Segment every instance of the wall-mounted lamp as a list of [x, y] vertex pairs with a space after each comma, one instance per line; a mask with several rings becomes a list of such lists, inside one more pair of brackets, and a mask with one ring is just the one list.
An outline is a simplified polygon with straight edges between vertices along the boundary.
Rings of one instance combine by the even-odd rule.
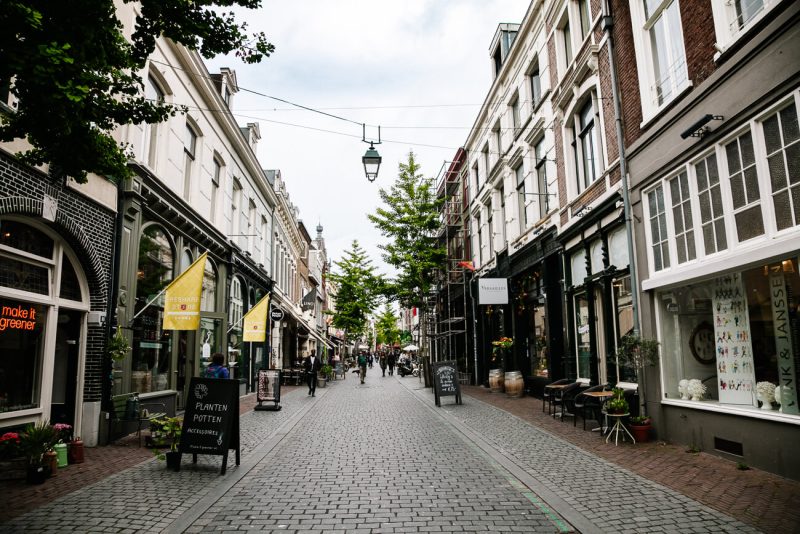
[[378, 174], [382, 159], [378, 152], [374, 149], [374, 144], [381, 144], [380, 133], [380, 126], [378, 126], [378, 141], [373, 140], [367, 141], [365, 135], [365, 124], [362, 124], [362, 142], [369, 143], [370, 145], [362, 159], [365, 171], [365, 174], [369, 182], [374, 182]]
[[724, 116], [707, 114], [691, 125], [683, 132], [680, 134], [682, 139], [685, 139], [689, 137], [701, 137], [710, 130], [705, 125], [712, 120], [724, 120]]

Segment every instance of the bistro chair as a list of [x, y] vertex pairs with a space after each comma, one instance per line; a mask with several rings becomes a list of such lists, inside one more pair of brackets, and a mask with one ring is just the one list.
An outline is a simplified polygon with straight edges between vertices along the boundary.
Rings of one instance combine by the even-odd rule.
[[546, 404], [548, 407], [548, 413], [552, 412], [552, 404], [553, 396], [556, 390], [555, 388], [551, 388], [551, 386], [561, 385], [568, 384], [573, 381], [569, 379], [561, 379], [544, 386], [542, 398], [543, 403], [542, 406], [542, 411], [545, 412]]
[[574, 417], [575, 409], [575, 397], [588, 388], [588, 384], [583, 382], [578, 381], [563, 388], [560, 392], [560, 400], [557, 395], [554, 400], [561, 405], [560, 419], [563, 423], [564, 416]]
[[574, 426], [576, 426], [578, 415], [583, 419], [583, 429], [586, 430], [586, 422], [587, 418], [600, 422], [601, 414], [601, 410], [605, 400], [584, 394], [597, 391], [603, 391], [607, 388], [607, 384], [593, 386], [583, 391], [575, 397], [574, 406], [575, 417], [573, 419]]
[[565, 409], [564, 404], [564, 399], [570, 395], [575, 393], [573, 391], [581, 385], [575, 381], [571, 381], [561, 388], [555, 388], [552, 395], [551, 402], [551, 411], [550, 415], [555, 418], [557, 416], [563, 420], [563, 413]]

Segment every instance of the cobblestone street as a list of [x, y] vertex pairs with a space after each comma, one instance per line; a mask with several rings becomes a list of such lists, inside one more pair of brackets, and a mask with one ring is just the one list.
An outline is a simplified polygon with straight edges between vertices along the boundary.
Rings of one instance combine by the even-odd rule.
[[442, 408], [435, 408], [432, 393], [413, 378], [381, 377], [379, 369], [371, 369], [364, 386], [353, 376], [318, 390], [315, 398], [308, 397], [303, 387], [285, 393], [280, 412], [247, 412], [241, 417], [242, 465], [237, 467], [230, 459], [227, 476], [219, 476], [220, 457], [201, 457], [197, 467], [185, 456], [180, 473], [168, 471], [160, 461], [149, 460], [39, 507], [0, 526], [5, 532], [200, 532], [213, 531], [389, 533], [410, 532], [759, 532], [752, 528], [675, 491], [615, 465], [509, 413], [467, 395], [462, 406], [456, 406], [452, 397], [444, 397]]

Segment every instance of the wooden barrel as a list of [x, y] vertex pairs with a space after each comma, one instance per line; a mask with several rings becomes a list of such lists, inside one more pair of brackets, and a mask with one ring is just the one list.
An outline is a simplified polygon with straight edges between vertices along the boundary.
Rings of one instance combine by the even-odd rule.
[[524, 380], [521, 372], [517, 371], [505, 372], [504, 382], [505, 392], [510, 397], [522, 397], [524, 388]]
[[502, 393], [504, 390], [504, 377], [502, 369], [490, 369], [489, 372], [489, 382], [491, 391], [497, 393]]

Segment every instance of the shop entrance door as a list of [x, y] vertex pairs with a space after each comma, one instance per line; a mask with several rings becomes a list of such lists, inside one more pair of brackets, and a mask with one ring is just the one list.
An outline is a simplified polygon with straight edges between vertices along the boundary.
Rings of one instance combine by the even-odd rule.
[[55, 346], [53, 376], [52, 397], [50, 411], [50, 423], [65, 423], [75, 426], [75, 419], [78, 369], [83, 312], [61, 309], [58, 314], [58, 322]]

